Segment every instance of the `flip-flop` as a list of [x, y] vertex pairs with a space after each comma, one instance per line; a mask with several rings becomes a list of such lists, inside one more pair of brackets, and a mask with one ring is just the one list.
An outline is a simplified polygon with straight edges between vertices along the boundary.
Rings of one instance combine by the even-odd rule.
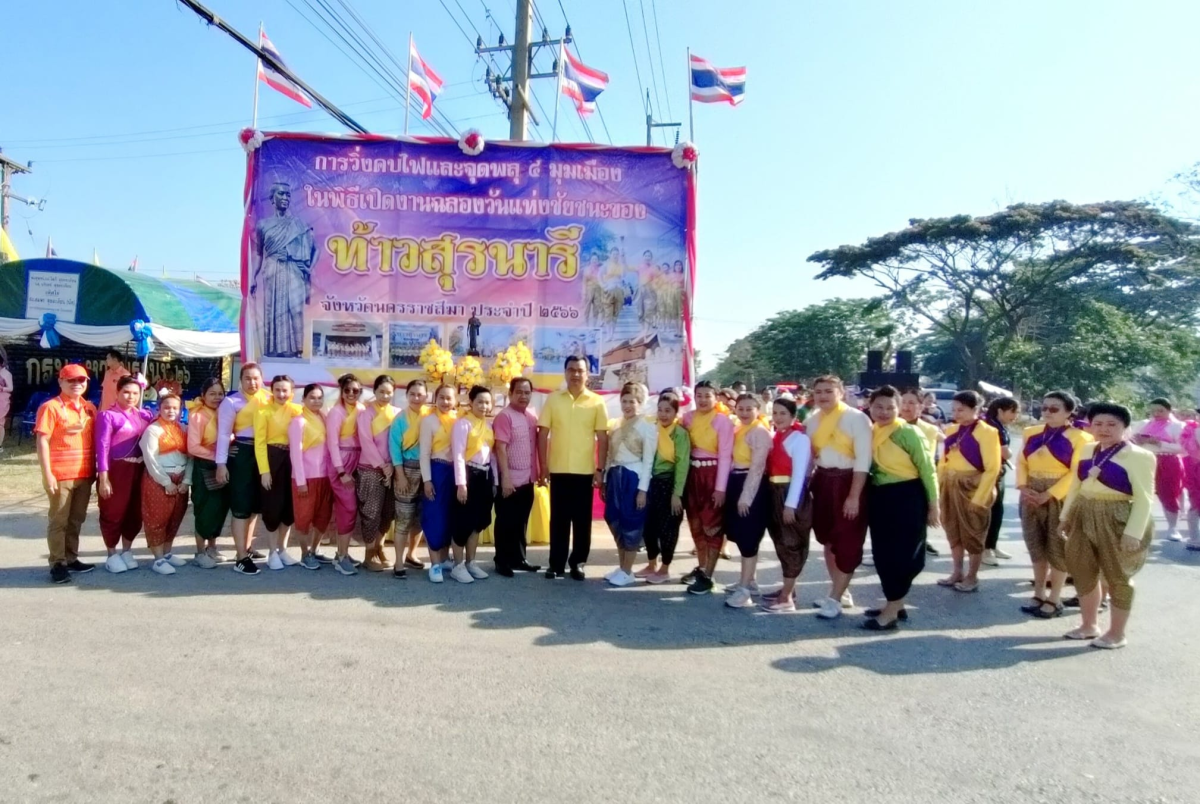
[[947, 588], [952, 588], [961, 581], [959, 580], [952, 580], [948, 578], [937, 579], [936, 584], [939, 586]]
[[1100, 634], [1087, 634], [1080, 629], [1076, 629], [1063, 634], [1063, 638], [1067, 640], [1080, 641], [1093, 641], [1099, 639]]
[[1102, 637], [1098, 637], [1091, 642], [1090, 646], [1098, 649], [1113, 650], [1123, 648], [1127, 645], [1127, 640], [1123, 638], [1118, 641], [1109, 640]]
[[978, 582], [971, 586], [968, 586], [960, 582], [955, 584], [951, 587], [957, 592], [964, 593], [976, 593], [979, 588]]

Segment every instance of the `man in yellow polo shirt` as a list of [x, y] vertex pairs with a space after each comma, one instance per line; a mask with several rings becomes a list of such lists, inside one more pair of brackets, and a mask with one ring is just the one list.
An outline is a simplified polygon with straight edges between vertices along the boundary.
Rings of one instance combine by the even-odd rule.
[[82, 365], [68, 364], [59, 371], [60, 395], [42, 404], [37, 411], [35, 428], [37, 455], [49, 504], [47, 535], [52, 583], [67, 583], [71, 572], [90, 572], [94, 567], [78, 559], [79, 534], [86, 516], [95, 474], [94, 426], [97, 415], [95, 407], [84, 398], [88, 383], [88, 373]]
[[[546, 579], [562, 579], [569, 563], [571, 579], [585, 580], [581, 565], [585, 564], [590, 553], [593, 488], [599, 487], [608, 452], [608, 419], [603, 398], [585, 388], [589, 362], [585, 356], [571, 356], [565, 361], [566, 389], [554, 392], [547, 399], [538, 422], [538, 445], [542, 482], [550, 481], [550, 555]], [[572, 528], [574, 532], [573, 547], [571, 541]]]

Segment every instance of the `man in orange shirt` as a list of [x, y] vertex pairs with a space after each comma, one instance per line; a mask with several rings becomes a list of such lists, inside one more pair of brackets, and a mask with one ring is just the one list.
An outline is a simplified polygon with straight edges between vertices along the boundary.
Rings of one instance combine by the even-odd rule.
[[117, 399], [117, 383], [122, 377], [130, 375], [130, 371], [124, 366], [122, 353], [114, 349], [110, 349], [106, 354], [104, 376], [102, 382], [102, 389], [99, 410], [106, 410], [114, 405]]
[[94, 426], [97, 414], [95, 407], [84, 398], [88, 381], [87, 369], [77, 364], [67, 364], [59, 373], [60, 395], [42, 404], [38, 409], [35, 427], [38, 459], [49, 504], [47, 535], [52, 583], [67, 583], [71, 572], [89, 572], [95, 567], [78, 559], [79, 533], [86, 516], [95, 474]]

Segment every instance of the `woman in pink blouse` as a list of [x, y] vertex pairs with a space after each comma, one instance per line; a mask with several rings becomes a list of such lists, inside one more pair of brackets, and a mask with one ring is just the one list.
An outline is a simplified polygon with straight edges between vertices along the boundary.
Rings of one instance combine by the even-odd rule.
[[354, 575], [357, 571], [348, 555], [349, 544], [357, 520], [356, 474], [361, 454], [357, 433], [358, 414], [363, 410], [360, 400], [362, 388], [355, 375], [348, 373], [338, 378], [339, 402], [326, 414], [326, 443], [329, 455], [328, 475], [331, 482], [334, 521], [337, 531], [337, 552], [333, 567], [344, 575]]
[[395, 391], [393, 380], [387, 375], [379, 375], [373, 385], [374, 401], [358, 413], [357, 426], [361, 454], [356, 487], [358, 497], [361, 535], [366, 546], [364, 567], [370, 571], [383, 571], [391, 567], [383, 551], [383, 539], [393, 523], [395, 512], [395, 502], [392, 478], [394, 468], [391, 460], [389, 440], [391, 425], [399, 412], [391, 403]]
[[289, 422], [288, 435], [292, 474], [292, 496], [295, 532], [301, 537], [301, 565], [307, 570], [319, 570], [321, 561], [318, 547], [332, 520], [333, 500], [330, 481], [328, 477], [329, 457], [326, 442], [326, 423], [322, 413], [324, 392], [320, 384], [312, 383], [304, 387], [302, 399], [303, 413]]
[[[138, 564], [131, 551], [132, 543], [142, 528], [141, 487], [144, 472], [142, 451], [138, 440], [154, 417], [150, 411], [139, 407], [142, 390], [137, 378], [126, 376], [117, 381], [116, 403], [98, 415], [95, 430], [98, 482], [100, 530], [108, 555], [105, 566], [112, 574], [138, 568]], [[116, 550], [119, 542], [122, 550]]]

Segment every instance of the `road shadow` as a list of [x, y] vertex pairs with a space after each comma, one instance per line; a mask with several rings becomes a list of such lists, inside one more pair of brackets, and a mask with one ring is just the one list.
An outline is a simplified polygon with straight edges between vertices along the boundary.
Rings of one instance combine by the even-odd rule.
[[1101, 653], [1087, 647], [1087, 643], [1066, 641], [1060, 637], [1046, 636], [1013, 637], [1007, 636], [958, 637], [946, 634], [925, 634], [905, 637], [903, 632], [892, 632], [889, 639], [870, 639], [834, 647], [835, 656], [797, 656], [776, 660], [772, 666], [786, 673], [818, 673], [851, 666], [881, 675], [946, 674], [1010, 668], [1019, 664], [1052, 660], [1076, 655], [1082, 652]]

